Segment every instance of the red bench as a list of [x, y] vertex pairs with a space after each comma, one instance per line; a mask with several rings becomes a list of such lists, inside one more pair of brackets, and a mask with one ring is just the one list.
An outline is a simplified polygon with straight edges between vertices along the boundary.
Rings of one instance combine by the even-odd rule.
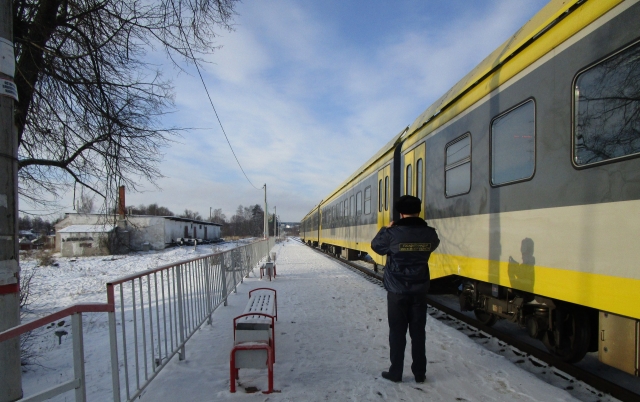
[[268, 368], [269, 388], [263, 393], [273, 393], [273, 364], [275, 360], [275, 322], [277, 318], [277, 294], [275, 290], [270, 288], [258, 288], [249, 292], [249, 301], [243, 314], [234, 318], [233, 322], [234, 330], [234, 346], [231, 352], [230, 361], [230, 392], [235, 393], [236, 389], [236, 381], [239, 377], [239, 368]]

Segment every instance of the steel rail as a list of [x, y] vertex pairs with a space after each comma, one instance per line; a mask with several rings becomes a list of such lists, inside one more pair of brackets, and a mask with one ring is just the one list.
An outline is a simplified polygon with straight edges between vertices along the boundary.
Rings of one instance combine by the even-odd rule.
[[[428, 304], [444, 313], [501, 341], [506, 343], [528, 355], [533, 357], [598, 390], [608, 394], [624, 402], [635, 402], [640, 401], [640, 395], [622, 386], [573, 365], [565, 362], [554, 356], [544, 351], [504, 333], [492, 327], [487, 326], [463, 314], [462, 312], [454, 310], [438, 302], [430, 296], [428, 296]], [[313, 247], [309, 247], [313, 250], [334, 259], [351, 267], [369, 276], [382, 281], [382, 275], [352, 262], [337, 257], [332, 254]], [[299, 241], [303, 244], [309, 246], [305, 242]]]
[[86, 313], [109, 312], [114, 311], [114, 307], [112, 304], [98, 303], [85, 303], [81, 304], [76, 304], [30, 322], [13, 327], [0, 333], [0, 342], [2, 342], [57, 321], [62, 318], [80, 313]]

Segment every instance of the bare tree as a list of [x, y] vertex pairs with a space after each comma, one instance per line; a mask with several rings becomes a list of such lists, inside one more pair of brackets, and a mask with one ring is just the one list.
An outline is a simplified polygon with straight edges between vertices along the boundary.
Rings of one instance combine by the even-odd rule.
[[224, 235], [237, 236], [251, 236], [256, 237], [261, 236], [263, 232], [264, 212], [262, 207], [258, 204], [249, 207], [237, 206], [236, 214], [232, 216], [229, 222], [223, 227]]
[[201, 62], [199, 58], [215, 49], [216, 28], [230, 30], [236, 0], [173, 0], [165, 1], [93, 0], [13, 0], [16, 59], [16, 81], [19, 97], [15, 117], [18, 129], [20, 194], [23, 198], [39, 204], [48, 195], [58, 196], [65, 186], [79, 184], [108, 199], [115, 199], [118, 186], [123, 185], [135, 190], [138, 180], [145, 179], [152, 183], [161, 175], [156, 165], [162, 158], [161, 149], [179, 130], [162, 126], [160, 119], [172, 106], [173, 96], [171, 83], [145, 58], [149, 49], [162, 49], [173, 62]]
[[190, 209], [185, 209], [184, 213], [180, 215], [179, 216], [179, 217], [197, 220], [201, 220], [203, 219], [201, 215], [198, 212], [189, 210]]
[[134, 215], [141, 215], [164, 216], [174, 216], [175, 214], [166, 207], [160, 206], [156, 203], [154, 203], [147, 206], [141, 204], [138, 206], [131, 206], [127, 207], [127, 211]]
[[210, 222], [219, 224], [224, 225], [227, 223], [227, 219], [225, 214], [223, 213], [221, 208], [219, 208], [213, 210], [213, 216], [208, 219]]
[[94, 210], [94, 197], [83, 191], [81, 194], [80, 199], [76, 201], [77, 203], [76, 208], [76, 212], [84, 214], [91, 214]]

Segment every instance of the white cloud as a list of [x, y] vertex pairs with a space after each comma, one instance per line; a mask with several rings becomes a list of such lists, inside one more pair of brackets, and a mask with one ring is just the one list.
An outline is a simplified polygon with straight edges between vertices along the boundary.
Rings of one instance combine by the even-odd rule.
[[[506, 1], [465, 4], [448, 21], [431, 14], [427, 23], [411, 23], [414, 13], [375, 33], [368, 46], [362, 46], [338, 27], [352, 22], [341, 20], [330, 5], [313, 8], [319, 3], [281, 1], [240, 3], [235, 31], [224, 34], [217, 39], [222, 48], [210, 55], [202, 72], [213, 101], [238, 158], [255, 187], [268, 183], [270, 205], [276, 205], [283, 221], [296, 221], [414, 119], [532, 16], [540, 4]], [[128, 204], [145, 204], [157, 202], [179, 213], [186, 208], [208, 215], [209, 207], [220, 208], [230, 217], [238, 205], [262, 204], [262, 192], [253, 188], [244, 177], [229, 149], [195, 69], [186, 67], [190, 74], [174, 74], [177, 112], [168, 119], [177, 126], [194, 128], [167, 149], [161, 169], [166, 178], [157, 181], [163, 190], [128, 195]]]

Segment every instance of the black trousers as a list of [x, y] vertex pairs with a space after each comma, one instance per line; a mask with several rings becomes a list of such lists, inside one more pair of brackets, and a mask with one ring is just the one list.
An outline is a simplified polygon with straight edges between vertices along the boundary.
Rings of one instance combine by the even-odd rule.
[[388, 311], [389, 333], [390, 356], [391, 364], [389, 372], [394, 378], [401, 378], [403, 373], [404, 357], [406, 342], [406, 333], [408, 327], [411, 340], [412, 362], [411, 368], [414, 376], [422, 375], [426, 374], [426, 368], [427, 362], [425, 348], [426, 336], [425, 331], [427, 316], [427, 307], [426, 294], [414, 295], [401, 295], [387, 292]]

